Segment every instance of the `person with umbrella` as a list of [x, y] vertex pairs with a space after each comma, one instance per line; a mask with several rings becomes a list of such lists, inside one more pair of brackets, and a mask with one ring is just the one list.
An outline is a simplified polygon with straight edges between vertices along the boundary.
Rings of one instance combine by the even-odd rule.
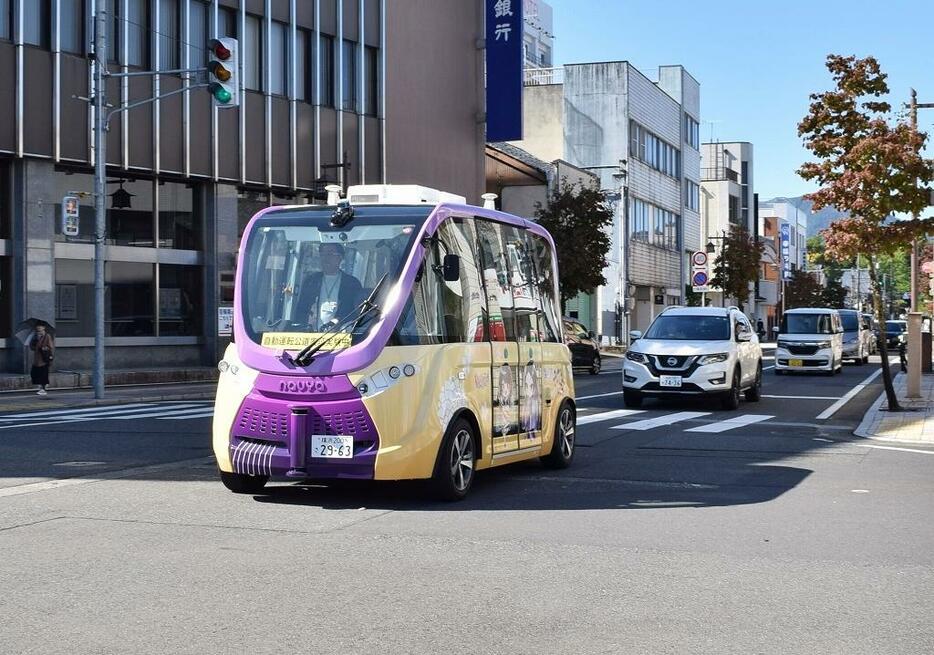
[[31, 377], [32, 383], [39, 386], [38, 395], [47, 395], [46, 387], [49, 383], [49, 370], [54, 357], [55, 346], [50, 326], [43, 321], [37, 321], [34, 326], [32, 336], [28, 344], [33, 353], [33, 360], [31, 370]]

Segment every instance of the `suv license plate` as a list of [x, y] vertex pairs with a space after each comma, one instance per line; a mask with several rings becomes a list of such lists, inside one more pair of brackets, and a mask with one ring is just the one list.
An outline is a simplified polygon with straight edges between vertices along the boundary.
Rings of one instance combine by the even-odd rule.
[[341, 435], [312, 435], [312, 448], [311, 457], [322, 458], [352, 458], [353, 454], [353, 437]]
[[682, 379], [680, 376], [676, 376], [662, 375], [660, 378], [660, 387], [671, 387], [680, 388], [682, 385]]
[[802, 367], [803, 365], [803, 360], [799, 359], [790, 359], [788, 363], [789, 366], [796, 367]]

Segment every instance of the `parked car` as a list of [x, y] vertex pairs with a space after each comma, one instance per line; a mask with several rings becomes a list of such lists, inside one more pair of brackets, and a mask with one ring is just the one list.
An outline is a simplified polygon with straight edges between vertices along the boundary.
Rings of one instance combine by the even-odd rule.
[[852, 360], [858, 365], [867, 364], [872, 346], [873, 336], [863, 317], [857, 310], [841, 309], [839, 313], [843, 328], [843, 358]]
[[862, 315], [865, 324], [871, 335], [870, 342], [870, 354], [873, 355], [878, 353], [878, 346], [879, 330], [878, 321], [874, 318], [872, 314], [866, 313]]
[[880, 333], [880, 337], [885, 339], [887, 347], [891, 349], [897, 349], [899, 345], [900, 337], [907, 332], [907, 320], [886, 320], [885, 327], [884, 337]]
[[828, 308], [796, 308], [783, 313], [775, 356], [775, 374], [781, 375], [789, 371], [820, 371], [831, 375], [842, 370], [843, 350], [843, 327], [840, 314], [837, 310]]
[[761, 398], [762, 354], [758, 339], [747, 317], [736, 308], [669, 307], [656, 317], [643, 336], [639, 331], [630, 332], [631, 344], [625, 356], [623, 386], [626, 407], [639, 407], [646, 396], [692, 395], [717, 395], [725, 409], [737, 409], [742, 392], [748, 401], [757, 401]]
[[589, 331], [576, 319], [564, 317], [563, 321], [564, 329], [564, 340], [571, 353], [573, 367], [589, 369], [590, 373], [595, 375], [600, 372], [602, 363], [598, 341], [593, 331]]

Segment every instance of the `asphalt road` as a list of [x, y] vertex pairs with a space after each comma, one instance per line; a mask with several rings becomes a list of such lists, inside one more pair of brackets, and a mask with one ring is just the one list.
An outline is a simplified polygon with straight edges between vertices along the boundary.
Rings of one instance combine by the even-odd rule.
[[199, 402], [0, 416], [0, 651], [7, 653], [203, 653], [300, 651], [322, 653], [934, 653], [934, 448], [885, 449], [853, 437], [851, 432], [880, 389], [878, 376], [827, 418], [828, 410], [879, 366], [847, 366], [841, 376], [775, 376], [767, 369], [763, 400], [725, 413], [713, 401], [647, 402], [640, 413], [626, 413], [620, 392], [620, 360], [606, 359], [603, 374], [576, 376], [580, 445], [574, 467], [557, 473], [530, 463], [484, 473], [465, 502], [447, 505], [426, 501], [418, 484], [377, 484], [305, 487], [279, 482], [256, 497], [231, 495], [216, 480], [209, 454], [209, 408]]

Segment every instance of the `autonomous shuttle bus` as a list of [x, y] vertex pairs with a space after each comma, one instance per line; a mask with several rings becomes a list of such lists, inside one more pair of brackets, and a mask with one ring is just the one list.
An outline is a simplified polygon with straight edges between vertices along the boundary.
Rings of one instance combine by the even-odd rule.
[[575, 452], [575, 405], [569, 352], [563, 341], [553, 241], [540, 225], [495, 210], [467, 205], [463, 198], [417, 186], [368, 186], [351, 187], [345, 200], [334, 189], [328, 206], [271, 207], [255, 215], [245, 230], [239, 254], [234, 315], [234, 338], [221, 361], [213, 428], [213, 447], [223, 484], [236, 493], [258, 493], [272, 477], [286, 480], [369, 479], [429, 479], [437, 496], [459, 500], [469, 491], [477, 470], [536, 457], [552, 467], [568, 467]]

